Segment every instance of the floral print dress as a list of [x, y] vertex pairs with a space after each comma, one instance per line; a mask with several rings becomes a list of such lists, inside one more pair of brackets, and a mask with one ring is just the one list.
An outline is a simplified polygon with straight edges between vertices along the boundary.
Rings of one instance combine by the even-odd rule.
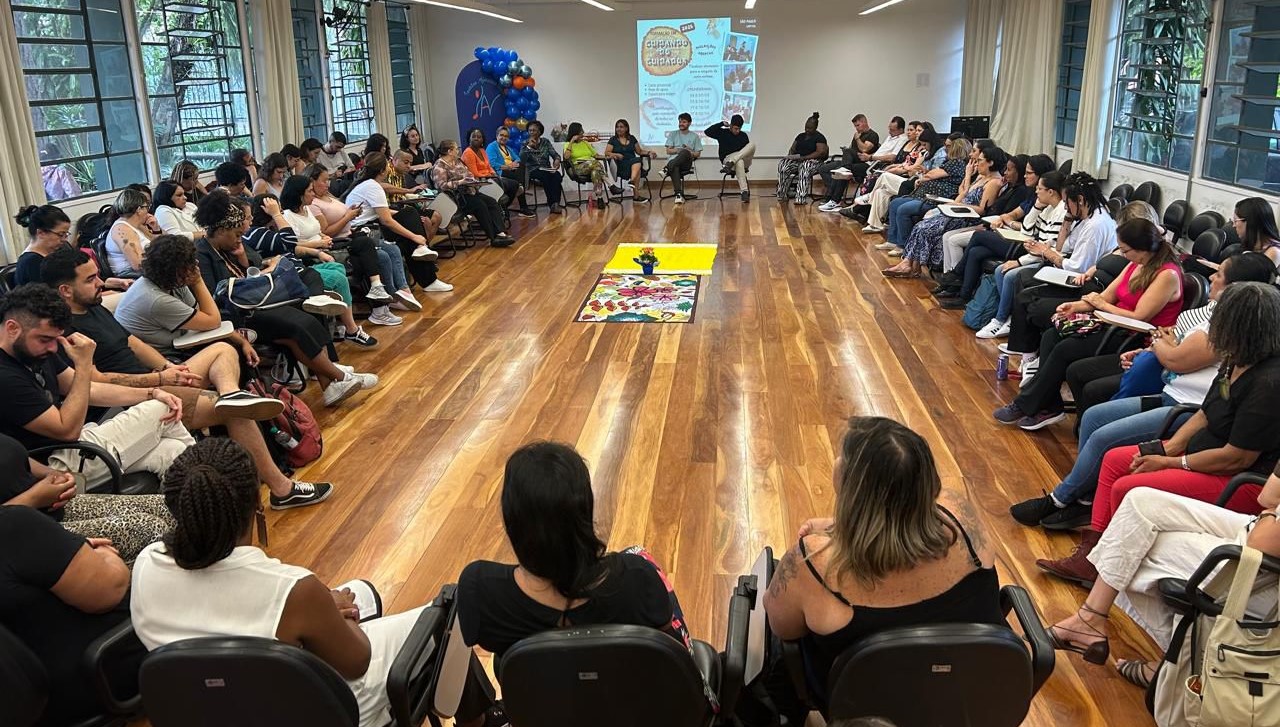
[[[956, 219], [938, 213], [922, 220], [913, 227], [904, 247], [903, 258], [923, 265], [934, 266], [942, 265], [942, 237], [946, 232], [971, 226], [974, 220]], [[976, 206], [981, 200], [987, 183], [972, 186], [962, 200], [965, 204]]]

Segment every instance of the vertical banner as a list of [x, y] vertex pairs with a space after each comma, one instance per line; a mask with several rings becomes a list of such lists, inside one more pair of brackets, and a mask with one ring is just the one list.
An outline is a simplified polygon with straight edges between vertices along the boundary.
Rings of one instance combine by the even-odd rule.
[[495, 80], [484, 73], [480, 61], [473, 61], [462, 68], [458, 75], [455, 86], [458, 121], [458, 142], [466, 148], [466, 131], [473, 127], [479, 127], [485, 132], [486, 138], [492, 139], [497, 128], [503, 125], [505, 118], [505, 111], [502, 88]]

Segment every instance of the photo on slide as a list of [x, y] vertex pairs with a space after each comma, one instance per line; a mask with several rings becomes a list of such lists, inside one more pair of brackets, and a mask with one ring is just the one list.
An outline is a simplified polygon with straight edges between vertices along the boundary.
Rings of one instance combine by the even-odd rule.
[[724, 65], [723, 69], [724, 83], [724, 90], [736, 93], [748, 92], [753, 94], [755, 90], [755, 63], [734, 63]]
[[744, 120], [744, 130], [751, 125], [753, 116], [755, 96], [726, 93], [724, 96], [724, 112], [726, 119], [730, 118], [734, 115], [741, 115]]
[[723, 58], [724, 62], [755, 62], [757, 36], [737, 33], [731, 33], [726, 43]]

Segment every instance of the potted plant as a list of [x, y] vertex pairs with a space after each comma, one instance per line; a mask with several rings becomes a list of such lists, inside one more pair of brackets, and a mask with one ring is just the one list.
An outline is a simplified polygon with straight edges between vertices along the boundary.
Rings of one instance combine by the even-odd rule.
[[652, 247], [645, 247], [641, 249], [639, 256], [633, 259], [634, 262], [640, 265], [644, 275], [654, 275], [654, 269], [658, 266], [659, 262]]

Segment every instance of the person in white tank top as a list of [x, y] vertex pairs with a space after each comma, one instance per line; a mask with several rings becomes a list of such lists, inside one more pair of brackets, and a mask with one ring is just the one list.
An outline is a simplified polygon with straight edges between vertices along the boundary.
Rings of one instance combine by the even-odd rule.
[[140, 277], [142, 253], [153, 238], [149, 230], [156, 225], [148, 206], [150, 201], [145, 193], [134, 189], [124, 189], [112, 204], [116, 218], [108, 232], [105, 246], [109, 265], [115, 277]]
[[[146, 547], [134, 563], [130, 604], [131, 619], [137, 636], [149, 651], [180, 640], [210, 636], [247, 636], [279, 640], [309, 650], [345, 678], [358, 703], [361, 727], [378, 727], [389, 722], [386, 682], [389, 669], [425, 607], [361, 623], [350, 591], [332, 591], [308, 570], [280, 562], [252, 544], [255, 521], [262, 517], [258, 478], [249, 454], [232, 440], [216, 436], [201, 441], [177, 458], [165, 476], [164, 496], [177, 524], [163, 542]], [[493, 702], [492, 691], [475, 659], [457, 716], [459, 725], [481, 727]], [[233, 541], [222, 534], [239, 532]]]

